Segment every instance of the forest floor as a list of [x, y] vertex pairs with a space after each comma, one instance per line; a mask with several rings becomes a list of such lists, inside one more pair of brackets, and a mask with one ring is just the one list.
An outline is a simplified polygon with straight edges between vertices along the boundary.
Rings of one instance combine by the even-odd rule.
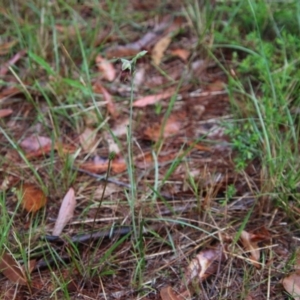
[[136, 0], [120, 1], [18, 1], [8, 2], [0, 8], [0, 219], [2, 233], [0, 240], [0, 299], [160, 299], [164, 300], [203, 299], [300, 299], [299, 204], [300, 189], [299, 154], [299, 105], [300, 3], [296, 1], [141, 1]]

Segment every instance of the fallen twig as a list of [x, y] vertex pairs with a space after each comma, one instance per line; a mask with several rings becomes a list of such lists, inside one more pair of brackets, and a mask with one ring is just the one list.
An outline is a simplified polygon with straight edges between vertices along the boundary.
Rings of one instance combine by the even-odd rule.
[[90, 172], [80, 168], [72, 167], [72, 169], [78, 172], [80, 172], [86, 174], [95, 178], [99, 180], [106, 181], [106, 182], [113, 183], [117, 185], [127, 187], [125, 188], [131, 189], [131, 185], [117, 180], [111, 178], [107, 178], [106, 175], [99, 175], [95, 173]]

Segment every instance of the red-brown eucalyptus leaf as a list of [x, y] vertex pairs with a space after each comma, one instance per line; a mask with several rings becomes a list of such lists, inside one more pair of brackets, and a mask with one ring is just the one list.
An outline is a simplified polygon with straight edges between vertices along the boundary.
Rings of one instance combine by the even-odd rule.
[[118, 174], [123, 172], [127, 169], [127, 165], [125, 160], [121, 158], [116, 158], [109, 163], [108, 159], [103, 160], [94, 162], [87, 162], [80, 165], [80, 168], [93, 173], [98, 173], [98, 174], [107, 172], [109, 165], [110, 169], [113, 173]]
[[0, 272], [13, 283], [17, 283], [21, 285], [27, 285], [27, 282], [24, 275], [18, 265], [14, 258], [6, 251], [5, 251], [2, 256], [0, 262]]
[[186, 62], [188, 59], [190, 55], [190, 52], [189, 51], [185, 49], [177, 48], [178, 49], [171, 50], [171, 54], [178, 57], [184, 61]]
[[93, 87], [93, 91], [96, 93], [102, 94], [106, 102], [107, 110], [111, 115], [111, 116], [115, 118], [119, 115], [118, 114], [115, 103], [114, 102], [113, 96], [108, 92], [106, 88], [105, 88], [98, 82], [96, 82]]
[[154, 95], [150, 95], [140, 98], [133, 103], [133, 106], [136, 107], [143, 107], [154, 104], [162, 100], [169, 98], [175, 94], [175, 89], [171, 89], [162, 93]]

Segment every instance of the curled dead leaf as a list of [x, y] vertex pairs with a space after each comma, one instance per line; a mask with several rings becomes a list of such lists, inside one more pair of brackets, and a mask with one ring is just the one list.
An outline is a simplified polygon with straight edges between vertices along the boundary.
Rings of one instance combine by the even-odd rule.
[[190, 282], [193, 278], [198, 277], [201, 282], [210, 276], [216, 273], [219, 268], [220, 263], [222, 263], [225, 259], [225, 255], [223, 251], [223, 249], [221, 245], [218, 246], [218, 247], [201, 251], [190, 263], [188, 267], [188, 269], [186, 273], [186, 278], [187, 282]]
[[12, 175], [8, 175], [7, 173], [3, 179], [3, 180], [0, 186], [0, 191], [6, 191], [10, 188], [17, 184], [20, 180], [20, 178]]
[[24, 209], [28, 212], [30, 212], [34, 213], [46, 205], [47, 201], [47, 198], [42, 190], [32, 184], [24, 184], [21, 188], [21, 193], [22, 201], [21, 203]]
[[153, 61], [154, 65], [158, 66], [161, 63], [164, 53], [170, 44], [172, 39], [171, 40], [171, 36], [167, 35], [166, 35], [157, 42], [153, 48], [151, 56]]
[[56, 222], [53, 230], [52, 235], [57, 236], [59, 236], [62, 232], [67, 223], [68, 223], [73, 216], [76, 205], [75, 193], [73, 188], [70, 188], [66, 194], [62, 202]]
[[107, 111], [111, 114], [111, 116], [115, 118], [118, 117], [118, 113], [114, 102], [113, 97], [99, 82], [96, 82], [93, 86], [93, 91], [96, 93], [102, 94], [106, 103], [107, 107]]
[[242, 231], [240, 238], [240, 240], [244, 248], [249, 254], [249, 258], [251, 259], [254, 266], [259, 269], [262, 265], [259, 263], [260, 255], [260, 250], [258, 244], [260, 242], [270, 237], [268, 235], [265, 231], [263, 234], [259, 234], [249, 233], [246, 231]]
[[99, 54], [98, 54], [96, 58], [96, 63], [99, 70], [99, 71], [103, 73], [104, 78], [108, 81], [112, 82], [116, 77], [116, 72], [114, 67], [113, 64]]

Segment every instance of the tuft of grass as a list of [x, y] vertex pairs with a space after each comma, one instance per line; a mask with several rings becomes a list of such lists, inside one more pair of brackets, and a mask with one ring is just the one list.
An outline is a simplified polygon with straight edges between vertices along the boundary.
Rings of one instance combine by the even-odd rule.
[[[299, 175], [297, 158], [299, 154], [299, 119], [296, 112], [300, 99], [297, 92], [299, 86], [297, 80], [299, 76], [297, 57], [300, 49], [299, 40], [296, 41], [300, 28], [297, 22], [297, 15], [298, 5], [296, 1], [282, 2], [252, 1], [241, 1], [229, 17], [228, 22], [222, 31], [215, 34], [215, 40], [217, 44], [227, 39], [225, 47], [233, 47], [233, 60], [236, 76], [229, 79], [230, 90], [234, 91], [232, 98], [242, 119], [237, 123], [229, 126], [227, 132], [231, 138], [234, 148], [240, 153], [235, 159], [236, 165], [242, 169], [255, 158], [259, 158], [262, 164], [261, 183], [261, 194], [267, 193], [283, 207], [288, 208], [287, 202], [290, 194], [291, 196], [299, 184]], [[236, 40], [232, 40], [232, 31], [239, 28], [243, 28]], [[291, 28], [290, 23], [286, 20], [293, 20], [295, 27]], [[227, 33], [230, 26], [231, 38]], [[223, 45], [214, 45], [221, 48]], [[233, 44], [228, 44], [229, 39]]]

